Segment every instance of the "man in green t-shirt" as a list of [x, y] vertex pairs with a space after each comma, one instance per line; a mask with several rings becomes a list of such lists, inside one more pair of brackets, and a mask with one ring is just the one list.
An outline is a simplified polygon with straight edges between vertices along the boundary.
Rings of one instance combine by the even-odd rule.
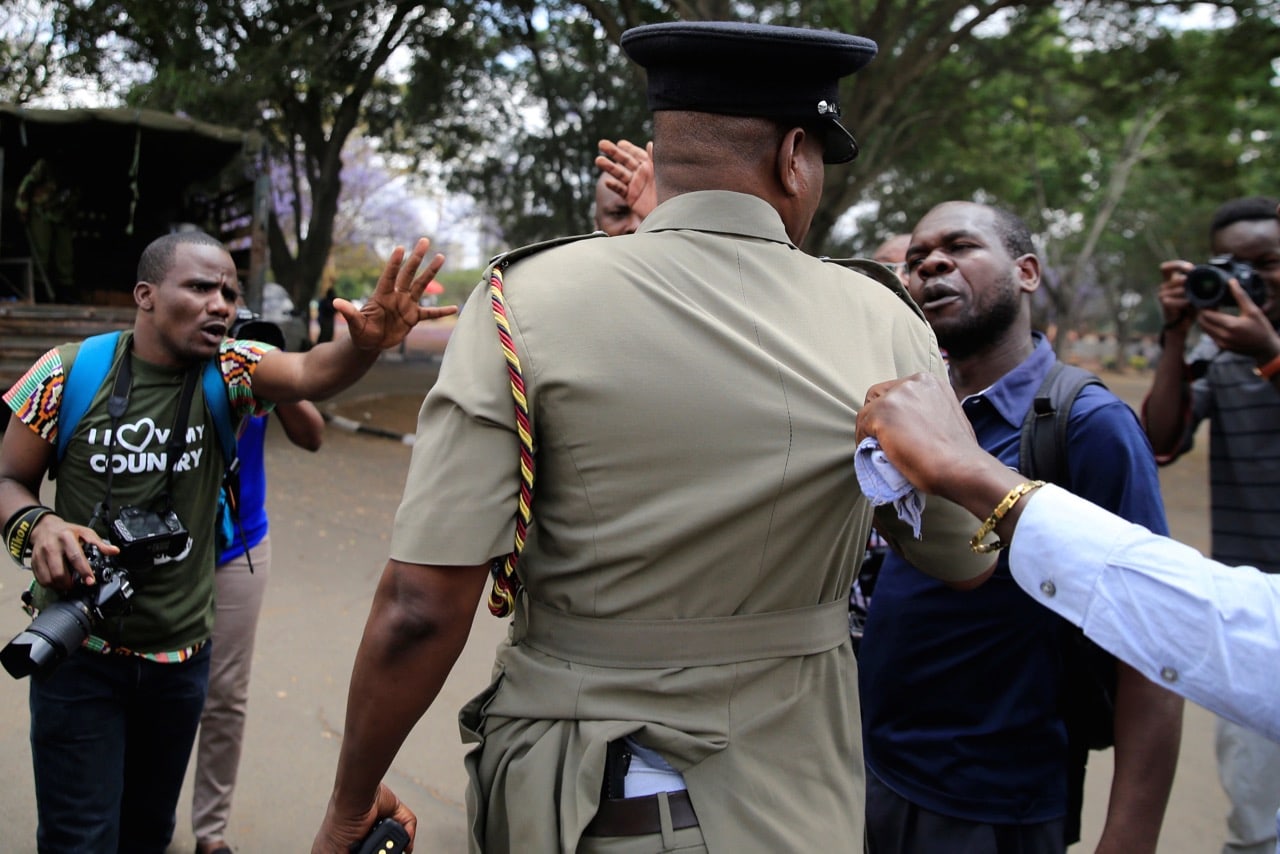
[[406, 259], [402, 248], [394, 251], [369, 302], [359, 310], [344, 300], [335, 306], [348, 320], [349, 335], [302, 353], [286, 353], [256, 342], [226, 339], [241, 294], [234, 261], [219, 241], [199, 231], [159, 237], [142, 252], [134, 295], [138, 310], [133, 330], [120, 336], [106, 380], [77, 424], [59, 464], [55, 508], [41, 507], [38, 488], [57, 456], [58, 411], [67, 377], [81, 348], [71, 343], [47, 352], [3, 398], [13, 412], [0, 449], [0, 513], [11, 555], [30, 558], [37, 609], [95, 582], [86, 547], [123, 562], [119, 537], [106, 535], [125, 507], [176, 515], [188, 534], [173, 536], [173, 548], [154, 559], [128, 560], [133, 593], [128, 614], [95, 621], [83, 646], [51, 672], [31, 681], [31, 739], [39, 819], [37, 835], [39, 851], [163, 852], [173, 837], [175, 807], [206, 693], [212, 617], [217, 499], [224, 466], [212, 416], [204, 404], [200, 375], [207, 362], [217, 360], [235, 419], [289, 401], [326, 398], [358, 380], [384, 349], [397, 345], [417, 321], [451, 314], [454, 308], [419, 308], [419, 298], [444, 261], [438, 254], [415, 276], [430, 246], [423, 238]]

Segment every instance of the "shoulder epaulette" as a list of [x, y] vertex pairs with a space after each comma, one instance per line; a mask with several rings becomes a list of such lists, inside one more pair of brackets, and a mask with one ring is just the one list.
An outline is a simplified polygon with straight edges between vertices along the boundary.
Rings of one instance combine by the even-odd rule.
[[823, 256], [820, 260], [842, 266], [860, 273], [885, 286], [901, 299], [921, 321], [925, 320], [922, 310], [911, 297], [896, 274], [886, 266], [873, 260], [864, 258], [851, 258], [837, 259]]
[[498, 268], [505, 268], [514, 262], [552, 248], [587, 239], [607, 236], [602, 230], [590, 233], [566, 236], [527, 245], [494, 256], [489, 263], [489, 269]]

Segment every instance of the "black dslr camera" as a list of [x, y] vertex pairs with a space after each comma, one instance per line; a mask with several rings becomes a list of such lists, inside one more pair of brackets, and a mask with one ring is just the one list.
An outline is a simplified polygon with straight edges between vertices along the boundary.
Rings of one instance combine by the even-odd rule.
[[[80, 646], [89, 635], [93, 627], [103, 620], [128, 613], [133, 592], [128, 571], [118, 565], [112, 557], [104, 555], [95, 546], [85, 545], [85, 556], [93, 570], [96, 584], [89, 586], [77, 580], [70, 594], [42, 610], [24, 631], [11, 640], [0, 652], [0, 664], [15, 678], [46, 675]], [[30, 604], [29, 591], [22, 596]]]
[[188, 547], [190, 537], [189, 533], [177, 515], [171, 510], [161, 513], [134, 506], [123, 506], [110, 524], [109, 538], [113, 544], [120, 548], [120, 552], [114, 559], [115, 564], [135, 570], [145, 570], [154, 565], [159, 559], [179, 557]]
[[1234, 277], [1254, 302], [1260, 306], [1265, 302], [1267, 296], [1265, 284], [1252, 266], [1229, 255], [1213, 257], [1205, 264], [1195, 266], [1186, 276], [1185, 286], [1188, 302], [1200, 309], [1213, 309], [1224, 305], [1231, 306], [1235, 304], [1227, 283]]

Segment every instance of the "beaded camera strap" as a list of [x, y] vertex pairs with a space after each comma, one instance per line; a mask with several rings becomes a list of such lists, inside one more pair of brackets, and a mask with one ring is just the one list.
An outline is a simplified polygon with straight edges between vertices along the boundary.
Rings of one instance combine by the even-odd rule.
[[519, 446], [520, 468], [520, 486], [513, 551], [504, 557], [494, 559], [490, 569], [493, 581], [488, 601], [488, 608], [494, 616], [503, 617], [510, 615], [523, 585], [516, 571], [519, 558], [524, 548], [528, 526], [531, 519], [531, 505], [533, 493], [534, 463], [531, 426], [520, 362], [514, 348], [506, 312], [501, 269], [495, 267], [491, 274], [489, 288], [492, 312], [498, 331], [500, 341], [507, 364], [515, 409]]

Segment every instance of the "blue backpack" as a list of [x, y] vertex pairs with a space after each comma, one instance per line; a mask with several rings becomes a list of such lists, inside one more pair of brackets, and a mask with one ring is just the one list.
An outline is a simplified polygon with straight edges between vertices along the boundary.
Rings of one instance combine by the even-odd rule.
[[[84, 340], [71, 366], [66, 371], [59, 409], [55, 464], [63, 459], [73, 433], [90, 406], [95, 395], [109, 374], [121, 333], [117, 331], [93, 336]], [[229, 401], [218, 358], [206, 362], [201, 375], [205, 404], [214, 420], [214, 431], [221, 449], [225, 467], [222, 487], [219, 494], [217, 548], [220, 553], [234, 542], [239, 520], [239, 496], [237, 432], [232, 420]]]

